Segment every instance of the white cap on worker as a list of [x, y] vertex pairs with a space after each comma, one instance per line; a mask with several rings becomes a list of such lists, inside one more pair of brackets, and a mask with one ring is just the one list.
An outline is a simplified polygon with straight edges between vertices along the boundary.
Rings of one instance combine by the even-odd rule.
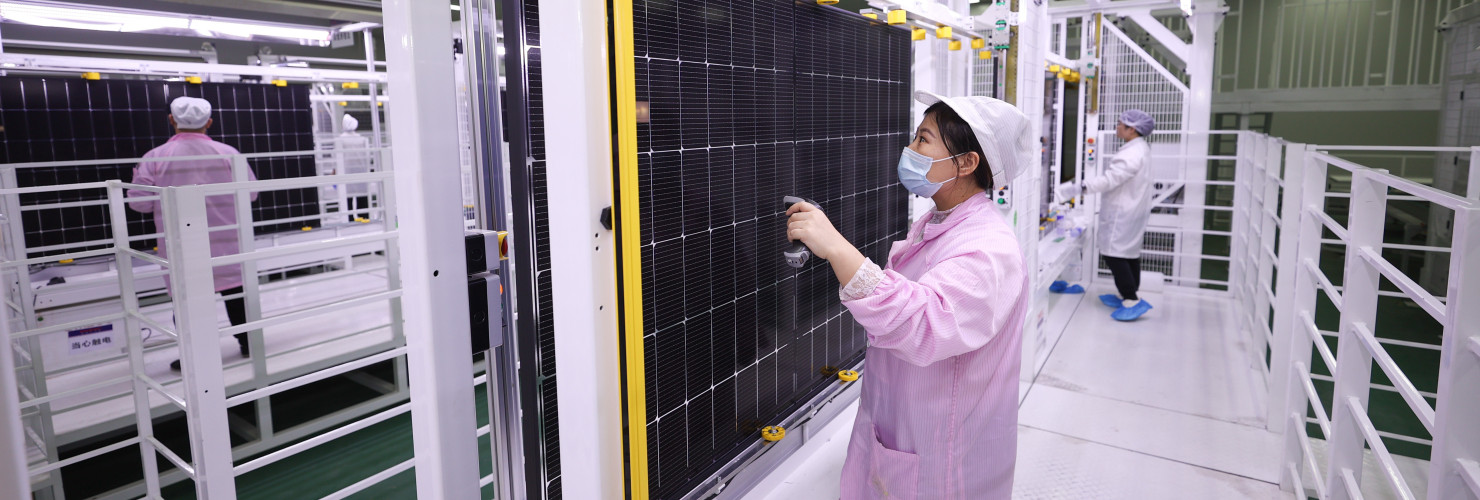
[[352, 132], [357, 130], [358, 124], [358, 120], [351, 115], [345, 114], [342, 119], [342, 126], [343, 132]]
[[178, 128], [185, 129], [203, 129], [211, 117], [212, 106], [209, 102], [203, 99], [191, 97], [180, 97], [173, 100], [170, 106], [172, 115]]
[[927, 105], [943, 102], [959, 115], [971, 127], [991, 169], [995, 186], [1006, 186], [1022, 172], [1031, 165], [1040, 150], [1027, 117], [1015, 106], [997, 99], [982, 96], [960, 97], [945, 97], [926, 91], [916, 91], [915, 99]]

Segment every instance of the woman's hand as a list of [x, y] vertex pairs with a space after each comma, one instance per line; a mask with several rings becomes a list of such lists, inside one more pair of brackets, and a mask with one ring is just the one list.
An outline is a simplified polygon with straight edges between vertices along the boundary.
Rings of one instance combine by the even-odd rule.
[[786, 213], [789, 217], [787, 234], [789, 240], [800, 241], [805, 244], [815, 256], [824, 259], [830, 259], [842, 249], [853, 247], [835, 228], [828, 217], [816, 207], [806, 202], [794, 204]]
[[829, 261], [838, 277], [840, 283], [845, 284], [849, 282], [865, 260], [864, 256], [838, 232], [826, 215], [813, 205], [804, 202], [793, 205], [786, 213], [789, 217], [787, 234], [789, 240], [800, 241], [806, 245], [815, 256]]

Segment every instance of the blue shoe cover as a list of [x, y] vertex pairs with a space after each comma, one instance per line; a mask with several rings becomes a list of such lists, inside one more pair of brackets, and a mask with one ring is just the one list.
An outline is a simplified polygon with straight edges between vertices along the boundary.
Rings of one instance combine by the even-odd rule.
[[1064, 292], [1068, 285], [1068, 283], [1064, 281], [1054, 281], [1049, 288], [1050, 293], [1064, 293]]
[[1141, 300], [1135, 305], [1128, 307], [1123, 307], [1112, 313], [1112, 318], [1118, 321], [1128, 322], [1138, 319], [1153, 308], [1147, 301]]
[[1085, 289], [1081, 285], [1075, 284], [1076, 285], [1071, 285], [1064, 289], [1061, 293], [1068, 294], [1081, 294], [1085, 293]]
[[1104, 305], [1115, 309], [1119, 309], [1123, 307], [1122, 301], [1116, 294], [1107, 294], [1099, 296], [1099, 298]]

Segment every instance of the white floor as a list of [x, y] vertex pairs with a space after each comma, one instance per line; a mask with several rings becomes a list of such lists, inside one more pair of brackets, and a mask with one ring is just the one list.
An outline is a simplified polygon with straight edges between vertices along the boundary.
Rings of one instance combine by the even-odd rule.
[[[1157, 308], [1137, 323], [1118, 323], [1109, 318], [1110, 311], [1093, 298], [1102, 290], [1092, 289], [1086, 300], [1081, 302], [1039, 376], [1029, 385], [1019, 415], [1019, 452], [1013, 497], [1037, 499], [1254, 499], [1285, 497], [1276, 485], [1282, 450], [1280, 436], [1263, 430], [1264, 378], [1246, 339], [1226, 327], [1236, 323], [1226, 301], [1173, 292], [1143, 295]], [[827, 427], [747, 498], [762, 499], [838, 499], [839, 477], [854, 413], [850, 410]]]

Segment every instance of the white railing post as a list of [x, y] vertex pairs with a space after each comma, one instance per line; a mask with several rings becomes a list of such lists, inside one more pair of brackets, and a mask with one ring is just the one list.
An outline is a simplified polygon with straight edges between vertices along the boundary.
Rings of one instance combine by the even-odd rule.
[[1246, 131], [1237, 134], [1237, 152], [1235, 156], [1234, 194], [1231, 230], [1232, 234], [1230, 245], [1228, 275], [1228, 291], [1234, 298], [1239, 311], [1247, 311], [1252, 309], [1252, 298], [1247, 292], [1246, 270], [1248, 266], [1246, 249], [1251, 236], [1249, 226], [1254, 210], [1253, 185], [1251, 171], [1254, 167], [1248, 156], [1253, 148], [1251, 138]]
[[[1253, 317], [1257, 322], [1256, 331], [1259, 335], [1259, 345], [1265, 348], [1274, 348], [1272, 334], [1270, 306], [1277, 296], [1273, 296], [1274, 286], [1275, 255], [1265, 250], [1276, 248], [1274, 239], [1278, 233], [1279, 223], [1269, 215], [1278, 204], [1280, 191], [1277, 181], [1280, 173], [1282, 149], [1279, 141], [1268, 136], [1260, 135], [1261, 146], [1258, 150], [1260, 170], [1256, 172], [1262, 201], [1258, 206], [1258, 213], [1250, 215], [1257, 217], [1260, 237], [1256, 248], [1250, 249], [1256, 257], [1255, 275], [1250, 278], [1256, 296]], [[1266, 375], [1272, 375], [1274, 366], [1271, 362], [1265, 369]], [[1265, 349], [1258, 349], [1262, 362]]]
[[[1480, 210], [1472, 206], [1455, 211], [1452, 246], [1455, 251], [1450, 262], [1445, 320], [1440, 364], [1437, 402], [1428, 483], [1428, 498], [1435, 500], [1458, 498], [1480, 498], [1480, 491], [1475, 488], [1480, 482], [1480, 472], [1474, 465], [1480, 458], [1480, 407], [1480, 307], [1476, 297], [1480, 290], [1480, 254], [1459, 249], [1480, 249]], [[1472, 167], [1470, 193], [1476, 193], [1475, 172], [1480, 169]], [[1480, 157], [1480, 147], [1472, 155], [1472, 166]]]
[[[1285, 346], [1284, 377], [1276, 382], [1283, 382], [1283, 393], [1284, 413], [1279, 419], [1282, 426], [1287, 422], [1304, 424], [1309, 402], [1304, 387], [1305, 371], [1295, 368], [1299, 366], [1309, 366], [1314, 345], [1306, 332], [1300, 312], [1304, 311], [1312, 315], [1316, 307], [1316, 279], [1304, 267], [1305, 261], [1319, 261], [1322, 228], [1320, 220], [1305, 213], [1305, 207], [1324, 207], [1327, 164], [1310, 157], [1311, 147], [1304, 145], [1290, 147], [1291, 153], [1287, 155], [1287, 198], [1285, 209], [1290, 212], [1284, 220], [1297, 222], [1295, 227], [1284, 231], [1284, 236], [1296, 239], [1287, 245], [1282, 240], [1281, 255], [1285, 256], [1286, 248], [1290, 248], [1289, 265], [1282, 265], [1281, 280], [1293, 278], [1291, 300], [1281, 302], [1287, 308], [1284, 339], [1277, 339], [1277, 345]], [[1291, 492], [1298, 478], [1282, 477], [1281, 488]], [[1300, 191], [1292, 202], [1288, 196], [1291, 182], [1296, 184]], [[1288, 440], [1298, 435], [1299, 430], [1286, 427], [1282, 430]], [[1300, 464], [1298, 457], [1287, 454], [1284, 462]], [[1270, 398], [1272, 405], [1276, 399], [1272, 393]], [[1292, 182], [1293, 177], [1302, 179]]]
[[[238, 253], [246, 254], [254, 251], [256, 246], [254, 217], [251, 208], [254, 190], [238, 190], [231, 195], [237, 226]], [[249, 260], [240, 265], [245, 320], [249, 322], [261, 319], [258, 265], [256, 260]], [[267, 352], [261, 330], [246, 332], [253, 371], [253, 389], [259, 389], [270, 383], [267, 368]], [[254, 402], [260, 441], [270, 440], [274, 430], [270, 404], [264, 401]], [[233, 182], [244, 183], [252, 180], [250, 166], [245, 157], [239, 155], [231, 158]], [[342, 165], [339, 172], [344, 172]]]
[[1291, 144], [1285, 148], [1282, 174], [1279, 162], [1269, 166], [1284, 183], [1280, 215], [1282, 223], [1278, 245], [1278, 273], [1275, 292], [1279, 300], [1275, 308], [1273, 323], [1274, 340], [1271, 349], [1270, 375], [1267, 385], [1268, 389], [1266, 425], [1269, 430], [1279, 432], [1284, 429], [1288, 412], [1299, 411], [1304, 415], [1304, 409], [1287, 408], [1287, 391], [1300, 389], [1290, 383], [1295, 375], [1292, 371], [1294, 360], [1309, 360], [1308, 348], [1302, 356], [1293, 356], [1292, 347], [1296, 338], [1304, 338], [1294, 334], [1296, 302], [1292, 300], [1299, 268], [1297, 250], [1300, 235], [1302, 202], [1306, 148], [1304, 144]]
[[204, 194], [196, 187], [172, 187], [165, 189], [162, 202], [166, 225], [166, 248], [171, 263], [169, 267], [177, 330], [179, 334], [187, 420], [197, 497], [203, 500], [235, 499], [234, 475], [219, 332], [217, 321], [209, 225]]
[[1338, 367], [1333, 370], [1335, 385], [1332, 402], [1331, 435], [1326, 437], [1328, 444], [1328, 460], [1326, 480], [1335, 499], [1360, 498], [1360, 493], [1334, 487], [1344, 483], [1343, 476], [1349, 473], [1360, 483], [1366, 439], [1350, 401], [1354, 399], [1365, 412], [1370, 391], [1372, 356], [1357, 335], [1357, 324], [1375, 325], [1381, 275], [1378, 268], [1365, 260], [1361, 250], [1368, 248], [1380, 251], [1383, 239], [1388, 187], [1374, 178], [1383, 173], [1375, 170], [1354, 170], [1351, 183], [1351, 200], [1347, 225], [1348, 241], [1346, 250], [1337, 358]]
[[110, 180], [108, 190], [109, 212], [115, 261], [120, 288], [120, 297], [125, 315], [123, 321], [129, 365], [132, 375], [132, 398], [135, 410], [136, 430], [141, 441], [140, 448], [146, 494], [150, 497], [160, 497], [158, 454], [149, 438], [154, 436], [149, 388], [142, 378], [147, 376], [143, 356], [143, 341], [138, 317], [141, 313], [134, 278], [133, 256], [129, 252], [130, 246], [125, 197], [125, 193], [119, 180]]

